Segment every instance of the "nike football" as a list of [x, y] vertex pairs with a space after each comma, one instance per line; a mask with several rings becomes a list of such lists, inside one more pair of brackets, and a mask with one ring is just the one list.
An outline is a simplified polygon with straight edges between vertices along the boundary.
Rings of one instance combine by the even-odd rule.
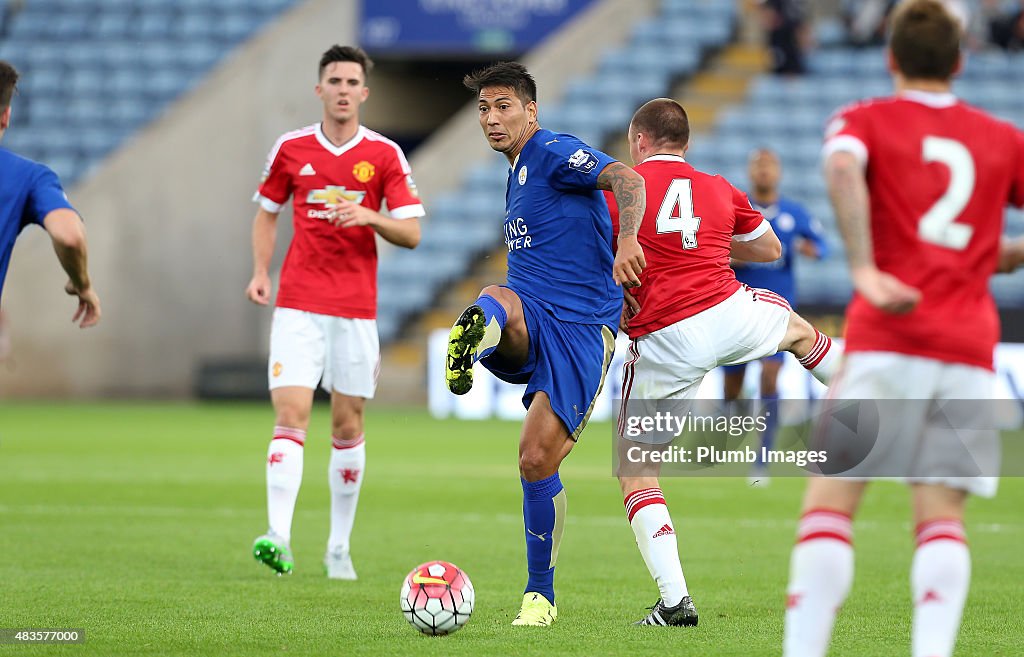
[[443, 561], [431, 561], [417, 566], [406, 577], [401, 588], [400, 605], [405, 618], [415, 628], [426, 635], [446, 635], [456, 631], [466, 624], [473, 610], [474, 602], [474, 591], [471, 581], [465, 573], [453, 564]]

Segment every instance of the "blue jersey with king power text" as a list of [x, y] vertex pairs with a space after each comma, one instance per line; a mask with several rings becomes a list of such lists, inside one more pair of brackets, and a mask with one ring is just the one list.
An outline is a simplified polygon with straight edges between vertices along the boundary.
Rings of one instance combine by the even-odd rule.
[[42, 224], [47, 214], [54, 210], [64, 208], [73, 209], [66, 197], [56, 174], [46, 166], [16, 155], [5, 149], [0, 148], [0, 293], [2, 288], [16, 240], [22, 229], [31, 224]]
[[506, 197], [505, 239], [508, 249], [508, 287], [520, 295], [526, 295], [562, 321], [617, 326], [622, 303], [622, 291], [613, 282], [612, 225], [604, 196], [597, 188], [597, 178], [605, 167], [616, 160], [584, 143], [574, 136], [540, 129], [525, 145], [509, 173]]
[[798, 202], [780, 197], [776, 203], [765, 207], [752, 202], [753, 207], [762, 213], [765, 219], [769, 221], [782, 246], [782, 254], [780, 258], [772, 262], [763, 263], [749, 262], [734, 264], [737, 280], [753, 288], [761, 288], [773, 291], [784, 297], [792, 306], [796, 306], [796, 297], [794, 263], [796, 244], [799, 239], [807, 239], [816, 246], [819, 258], [826, 257], [829, 248], [820, 223], [811, 217], [807, 210]]

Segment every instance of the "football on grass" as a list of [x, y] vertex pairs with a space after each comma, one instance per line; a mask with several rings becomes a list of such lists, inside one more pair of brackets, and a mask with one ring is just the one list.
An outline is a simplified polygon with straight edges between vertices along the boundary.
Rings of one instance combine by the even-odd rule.
[[443, 561], [431, 561], [417, 566], [406, 577], [401, 588], [400, 605], [405, 618], [415, 628], [426, 635], [445, 635], [457, 631], [469, 620], [474, 604], [474, 591], [471, 581], [465, 573], [453, 564]]

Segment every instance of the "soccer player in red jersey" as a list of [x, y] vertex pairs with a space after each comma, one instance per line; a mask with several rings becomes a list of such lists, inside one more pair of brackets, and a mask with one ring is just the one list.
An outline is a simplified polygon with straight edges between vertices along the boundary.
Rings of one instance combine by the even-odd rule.
[[[630, 123], [628, 137], [636, 172], [644, 178], [649, 203], [637, 237], [646, 257], [647, 267], [640, 276], [641, 285], [633, 291], [637, 305], [623, 310], [623, 326], [632, 340], [625, 370], [619, 423], [620, 447], [633, 441], [624, 426], [646, 400], [694, 400], [704, 375], [718, 366], [747, 362], [790, 350], [813, 375], [827, 383], [839, 360], [839, 350], [832, 348], [831, 341], [793, 311], [782, 296], [767, 290], [750, 288], [738, 282], [729, 258], [766, 263], [778, 259], [782, 247], [769, 223], [751, 205], [746, 195], [720, 176], [699, 172], [683, 159], [689, 143], [689, 124], [685, 110], [673, 99], [655, 99], [640, 107]], [[620, 459], [620, 481], [628, 518], [647, 567], [660, 588], [661, 598], [639, 625], [697, 625], [697, 613], [688, 593], [678, 555], [675, 534], [657, 476], [657, 469], [622, 467]], [[614, 199], [609, 199], [613, 222], [618, 227]]]
[[[946, 458], [967, 448], [973, 457], [998, 465], [998, 437], [993, 429], [952, 432], [937, 400], [983, 400], [991, 397], [994, 383], [993, 356], [999, 333], [997, 309], [989, 291], [989, 279], [999, 266], [1009, 269], [1020, 264], [1020, 243], [1000, 244], [1005, 205], [1024, 206], [1024, 133], [962, 102], [951, 93], [951, 79], [961, 67], [961, 28], [938, 0], [910, 0], [899, 6], [892, 19], [888, 59], [897, 94], [840, 109], [827, 127], [824, 148], [826, 182], [845, 245], [855, 291], [847, 312], [846, 360], [829, 393], [834, 400], [907, 399], [898, 413], [880, 414], [877, 441], [866, 458], [882, 464], [907, 462], [904, 478], [911, 488], [917, 545], [910, 574], [913, 602], [912, 656], [948, 657], [953, 651], [970, 577], [970, 560], [963, 523], [966, 494], [994, 495], [997, 478], [980, 475], [975, 459]], [[836, 614], [848, 594], [853, 577], [852, 519], [872, 472], [864, 471], [865, 478], [815, 478], [809, 481], [790, 565], [784, 645], [785, 657], [819, 657], [826, 654]], [[969, 407], [984, 415], [981, 401]]]
[[[323, 104], [322, 122], [283, 135], [270, 151], [263, 180], [254, 198], [260, 205], [253, 223], [254, 274], [245, 293], [252, 302], [267, 306], [271, 295], [269, 268], [274, 248], [277, 216], [289, 197], [293, 198], [294, 234], [283, 265], [272, 326], [268, 377], [276, 420], [266, 463], [269, 531], [254, 542], [254, 556], [279, 573], [291, 572], [293, 565], [289, 542], [294, 507], [302, 476], [303, 448], [315, 389], [318, 383], [331, 394], [333, 446], [328, 474], [331, 493], [331, 526], [325, 563], [330, 579], [357, 579], [349, 554], [349, 540], [365, 466], [363, 415], [365, 400], [374, 396], [379, 360], [376, 309], [377, 235], [398, 246], [414, 248], [421, 238], [418, 218], [424, 215], [408, 163], [399, 145], [360, 125], [359, 110], [369, 93], [365, 79], [373, 63], [360, 48], [335, 45], [322, 55], [316, 92]], [[390, 217], [379, 212], [385, 201]]]

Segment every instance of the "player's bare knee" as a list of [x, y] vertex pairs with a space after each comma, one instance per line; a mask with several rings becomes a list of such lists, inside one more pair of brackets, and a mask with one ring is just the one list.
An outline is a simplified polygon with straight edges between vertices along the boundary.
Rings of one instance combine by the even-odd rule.
[[340, 412], [336, 412], [332, 414], [332, 437], [344, 440], [352, 440], [362, 435], [364, 430], [363, 416], [362, 409], [357, 409], [347, 408]]
[[275, 405], [275, 412], [276, 416], [275, 423], [278, 426], [304, 430], [308, 427], [311, 410], [298, 403], [279, 403]]
[[779, 351], [788, 351], [796, 353], [800, 352], [804, 353], [812, 347], [816, 338], [816, 332], [813, 326], [799, 315], [791, 311], [786, 334], [779, 346]]
[[554, 474], [558, 468], [558, 459], [556, 454], [540, 445], [521, 447], [519, 458], [519, 467], [521, 476], [528, 481], [538, 481]]
[[967, 496], [967, 492], [960, 489], [954, 489], [943, 485], [915, 484], [912, 488], [914, 519], [915, 525], [940, 519], [962, 520]]
[[361, 416], [355, 417], [347, 417], [343, 419], [336, 419], [332, 420], [332, 437], [344, 440], [352, 440], [359, 437], [363, 434], [363, 424]]
[[487, 295], [495, 299], [504, 309], [507, 316], [512, 316], [515, 305], [513, 302], [514, 293], [510, 290], [501, 286], [495, 285], [489, 285], [482, 289], [479, 296]]

